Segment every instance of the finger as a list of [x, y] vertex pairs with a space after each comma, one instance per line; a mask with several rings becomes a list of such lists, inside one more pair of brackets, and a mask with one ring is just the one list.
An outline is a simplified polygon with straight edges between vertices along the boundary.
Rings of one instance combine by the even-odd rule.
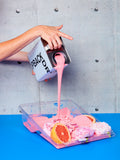
[[58, 48], [58, 44], [56, 40], [54, 39], [52, 40], [53, 46], [53, 48], [56, 49]]
[[53, 50], [53, 45], [51, 41], [48, 41], [48, 44], [51, 50]]
[[62, 43], [61, 39], [57, 36], [55, 37], [58, 45], [58, 48], [61, 48]]
[[72, 39], [74, 38], [64, 33], [59, 31], [58, 35], [59, 33], [59, 36], [66, 38], [70, 40], [74, 40]]
[[59, 25], [61, 26], [56, 26], [57, 31], [58, 30], [62, 29], [63, 25]]

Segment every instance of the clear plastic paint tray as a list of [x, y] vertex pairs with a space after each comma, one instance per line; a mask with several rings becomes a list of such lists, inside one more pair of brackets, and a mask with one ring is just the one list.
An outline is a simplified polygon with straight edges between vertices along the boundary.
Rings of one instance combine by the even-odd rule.
[[[90, 142], [102, 139], [109, 138], [114, 135], [114, 133], [109, 125], [105, 122], [101, 122], [96, 119], [96, 118], [89, 114], [79, 106], [72, 101], [70, 100], [63, 100], [61, 101], [60, 110], [60, 115], [58, 116], [57, 112], [58, 108], [57, 103], [56, 101], [43, 102], [39, 103], [34, 103], [24, 104], [19, 106], [22, 113], [22, 117], [24, 126], [31, 132], [35, 132], [37, 133], [57, 148], [62, 148], [71, 146]], [[65, 129], [64, 131], [60, 131], [61, 124], [63, 125], [61, 126]]]

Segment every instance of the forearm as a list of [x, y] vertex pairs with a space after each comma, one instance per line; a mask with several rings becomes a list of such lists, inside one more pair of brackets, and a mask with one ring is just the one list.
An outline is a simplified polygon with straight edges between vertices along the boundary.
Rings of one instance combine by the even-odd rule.
[[26, 62], [30, 61], [28, 59], [27, 53], [28, 54], [27, 52], [21, 51], [17, 53], [16, 54], [9, 57], [3, 60], [6, 61], [15, 61]]
[[27, 45], [40, 36], [41, 35], [37, 33], [37, 30], [35, 26], [34, 28], [33, 28], [29, 30], [17, 37], [13, 39], [9, 40], [5, 42], [0, 43], [0, 61], [1, 61], [13, 55], [14, 54], [15, 54], [25, 47]]

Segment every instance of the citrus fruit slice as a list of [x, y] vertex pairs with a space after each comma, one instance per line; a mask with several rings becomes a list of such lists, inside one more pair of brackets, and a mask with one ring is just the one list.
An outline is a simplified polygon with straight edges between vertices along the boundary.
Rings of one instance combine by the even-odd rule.
[[70, 142], [71, 137], [68, 129], [65, 125], [60, 123], [56, 123], [53, 127], [51, 131], [51, 139], [58, 144], [61, 144]]
[[83, 115], [85, 116], [91, 120], [93, 124], [94, 122], [95, 124], [96, 120], [93, 116], [89, 115]]
[[76, 124], [80, 127], [90, 127], [92, 123], [92, 122], [87, 116], [81, 115], [77, 115], [79, 116], [74, 117], [71, 123]]

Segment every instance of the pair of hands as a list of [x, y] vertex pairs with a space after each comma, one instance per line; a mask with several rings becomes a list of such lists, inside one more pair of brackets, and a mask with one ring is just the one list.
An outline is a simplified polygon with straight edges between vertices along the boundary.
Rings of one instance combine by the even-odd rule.
[[74, 39], [70, 36], [60, 31], [62, 29], [63, 25], [57, 26], [49, 26], [39, 25], [41, 26], [37, 26], [40, 33], [39, 33], [41, 38], [47, 42], [51, 50], [56, 49], [61, 47], [62, 43], [61, 39], [59, 38], [62, 37], [63, 37], [70, 40]]

